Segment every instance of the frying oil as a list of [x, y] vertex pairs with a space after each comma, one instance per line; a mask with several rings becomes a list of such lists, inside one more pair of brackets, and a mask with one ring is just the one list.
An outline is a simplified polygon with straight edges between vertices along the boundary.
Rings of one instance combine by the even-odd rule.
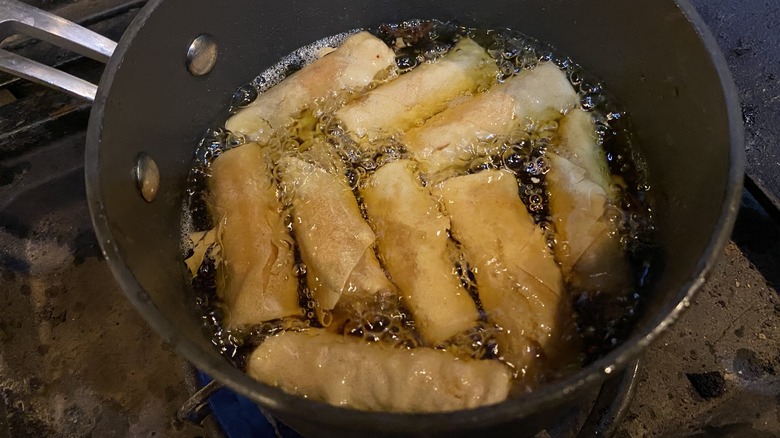
[[[551, 47], [519, 32], [502, 29], [476, 29], [462, 27], [453, 22], [412, 21], [404, 23], [386, 24], [369, 30], [395, 50], [398, 74], [404, 74], [445, 54], [460, 38], [470, 37], [486, 49], [499, 67], [497, 83], [544, 62], [553, 62], [563, 69], [579, 96], [581, 108], [591, 113], [596, 121], [599, 143], [604, 149], [611, 172], [625, 183], [615, 187], [620, 193], [619, 202], [610, 218], [614, 232], [619, 236], [632, 263], [635, 286], [630, 293], [619, 295], [605, 291], [569, 291], [577, 314], [578, 330], [583, 341], [583, 361], [587, 363], [606, 353], [626, 337], [639, 309], [648, 280], [654, 251], [651, 207], [645, 167], [632, 137], [629, 118], [598, 81], [570, 59], [558, 53]], [[359, 144], [333, 117], [334, 111], [356, 96], [343, 92], [322, 101], [316, 101], [293, 121], [289, 128], [275, 134], [267, 145], [273, 162], [284, 155], [292, 155], [307, 161], [314, 161], [329, 172], [343, 174], [354, 192], [364, 216], [368, 220], [359, 191], [376, 169], [389, 162], [410, 157], [405, 148], [394, 136], [376, 141], [368, 148]], [[551, 248], [554, 237], [554, 226], [549, 211], [545, 176], [549, 168], [546, 156], [547, 148], [557, 140], [558, 122], [540, 121], [506, 138], [493, 138], [474, 148], [478, 152], [465, 168], [443, 172], [439, 179], [490, 169], [507, 169], [518, 179], [518, 194], [536, 223], [546, 231]], [[208, 254], [193, 281], [199, 307], [217, 348], [241, 368], [248, 352], [266, 337], [284, 330], [299, 330], [319, 326], [312, 295], [305, 284], [306, 267], [295, 247], [300, 302], [303, 310], [302, 316], [267, 322], [244, 332], [224, 330], [216, 291], [215, 262]], [[346, 335], [407, 347], [423, 345], [411, 315], [394, 294], [378, 294], [368, 301], [351, 305], [328, 327]], [[196, 153], [196, 163], [192, 170], [182, 223], [184, 255], [193, 252], [188, 238], [191, 232], [211, 230], [214, 221], [207, 214], [205, 189], [211, 162], [223, 151], [246, 143], [244, 137], [216, 127], [207, 131]], [[480, 307], [481, 318], [476, 326], [435, 347], [446, 349], [459, 356], [483, 359], [497, 358], [500, 353], [494, 337], [501, 328], [489, 323], [479, 304], [473, 273], [458, 254], [457, 243], [452, 241], [454, 270]], [[257, 96], [318, 57], [327, 47], [336, 47], [348, 36], [350, 32], [320, 40], [293, 53], [236, 91], [226, 117], [250, 104]], [[277, 182], [277, 194], [284, 207], [289, 232], [293, 232], [290, 216], [291, 194], [281, 189], [278, 166], [271, 171]], [[370, 85], [369, 89], [381, 84], [381, 79]]]

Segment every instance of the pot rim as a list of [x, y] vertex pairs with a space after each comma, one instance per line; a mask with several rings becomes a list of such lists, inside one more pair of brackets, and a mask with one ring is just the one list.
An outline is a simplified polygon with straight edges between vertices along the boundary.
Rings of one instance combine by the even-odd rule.
[[128, 298], [151, 326], [186, 359], [215, 379], [273, 411], [305, 416], [315, 422], [411, 432], [424, 432], [434, 425], [440, 430], [442, 423], [452, 430], [477, 424], [488, 425], [525, 417], [544, 408], [553, 406], [572, 394], [594, 385], [622, 369], [639, 356], [640, 352], [676, 321], [711, 273], [730, 237], [741, 200], [745, 162], [744, 131], [737, 89], [725, 59], [713, 35], [688, 0], [673, 0], [698, 35], [708, 53], [719, 78], [726, 105], [729, 132], [730, 156], [726, 194], [716, 228], [695, 270], [678, 291], [679, 302], [667, 304], [666, 313], [659, 313], [660, 323], [636, 333], [611, 352], [570, 376], [543, 386], [529, 395], [510, 399], [494, 405], [452, 412], [415, 414], [359, 411], [299, 397], [254, 380], [230, 364], [213, 351], [207, 353], [195, 342], [179, 333], [177, 329], [154, 304], [123, 260], [110, 228], [101, 194], [99, 152], [104, 112], [116, 72], [122, 64], [124, 55], [147, 20], [163, 0], [150, 0], [140, 12], [121, 39], [103, 74], [90, 117], [88, 129], [85, 163], [86, 192], [94, 228], [109, 267]]

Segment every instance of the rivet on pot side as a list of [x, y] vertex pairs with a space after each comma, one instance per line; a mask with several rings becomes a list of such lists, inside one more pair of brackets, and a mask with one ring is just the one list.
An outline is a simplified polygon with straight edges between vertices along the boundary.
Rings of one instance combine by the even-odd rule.
[[143, 198], [150, 203], [154, 201], [159, 187], [160, 177], [158, 166], [154, 160], [145, 152], [141, 152], [138, 157], [135, 167], [135, 175], [138, 188], [140, 191]]
[[187, 51], [186, 62], [188, 71], [195, 76], [202, 76], [208, 74], [213, 68], [217, 59], [218, 51], [216, 41], [213, 36], [204, 33], [193, 40]]

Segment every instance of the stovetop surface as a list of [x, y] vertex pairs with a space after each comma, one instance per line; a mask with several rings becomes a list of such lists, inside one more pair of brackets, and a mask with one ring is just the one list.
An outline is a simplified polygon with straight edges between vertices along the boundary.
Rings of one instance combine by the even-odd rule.
[[[84, 138], [89, 105], [69, 96], [0, 74], [0, 331], [0, 436], [199, 436], [207, 431], [171, 421], [189, 395], [187, 364], [157, 337], [125, 299], [102, 259], [89, 220], [82, 178]], [[777, 203], [780, 193], [780, 36], [780, 2], [750, 0], [692, 0], [722, 46], [740, 91], [747, 134], [747, 186], [735, 231], [713, 275], [685, 315], [644, 354], [638, 376], [636, 394], [616, 435], [620, 437], [661, 436], [780, 436], [780, 299], [776, 287], [780, 278], [780, 232]], [[35, 0], [30, 3], [83, 23], [117, 40], [144, 1], [112, 0]], [[101, 66], [38, 43], [14, 49], [97, 82]]]

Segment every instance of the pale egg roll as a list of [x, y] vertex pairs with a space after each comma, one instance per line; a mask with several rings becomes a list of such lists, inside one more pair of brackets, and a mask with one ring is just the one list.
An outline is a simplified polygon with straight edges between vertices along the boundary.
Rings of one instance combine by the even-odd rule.
[[216, 223], [217, 239], [221, 248], [221, 262], [217, 269], [217, 293], [222, 300], [225, 313], [225, 325], [231, 328], [246, 327], [281, 317], [303, 314], [299, 305], [291, 237], [286, 230], [281, 214], [282, 207], [276, 195], [276, 188], [269, 169], [264, 150], [259, 145], [250, 143], [224, 152], [212, 162], [210, 168], [211, 176], [208, 181], [209, 210]]
[[239, 111], [226, 121], [226, 129], [245, 135], [247, 139], [263, 143], [268, 141], [273, 131], [287, 127], [294, 117], [318, 99], [323, 99], [341, 91], [361, 91], [376, 79], [387, 74], [389, 70], [395, 68], [395, 54], [383, 41], [365, 31], [350, 36], [336, 49], [298, 71], [258, 96], [254, 102]]
[[480, 173], [452, 178], [438, 185], [434, 190], [441, 198], [451, 221], [453, 237], [461, 243], [465, 257], [475, 276], [479, 298], [488, 317], [503, 329], [498, 335], [499, 353], [518, 370], [520, 376], [530, 388], [547, 371], [568, 365], [578, 353], [573, 326], [573, 313], [564, 286], [560, 270], [547, 246], [544, 233], [533, 221], [519, 197], [517, 181], [511, 173], [504, 171], [485, 171]]
[[607, 216], [609, 208], [618, 208], [605, 155], [598, 143], [593, 119], [588, 113], [578, 109], [562, 119], [559, 129], [559, 143], [554, 149], [555, 153], [547, 152], [550, 168], [547, 177], [550, 213], [554, 220], [557, 237], [555, 248], [556, 256], [561, 265], [565, 278], [573, 287], [589, 291], [601, 291], [620, 294], [630, 283], [630, 274], [627, 257], [617, 234], [615, 224], [610, 223]]
[[444, 111], [433, 117], [421, 126], [408, 130], [402, 141], [420, 164], [421, 171], [427, 174], [435, 173], [451, 166], [464, 166], [477, 154], [488, 154], [495, 151], [477, 151], [478, 144], [499, 136], [507, 136], [519, 126], [533, 122], [558, 119], [577, 105], [578, 101], [577, 95], [563, 71], [552, 63], [543, 63], [531, 70], [526, 70], [483, 93], [478, 94], [459, 105]]
[[410, 161], [402, 160], [384, 165], [372, 175], [367, 185], [361, 192], [370, 220], [377, 235], [379, 253], [392, 280], [399, 289], [402, 298], [412, 314], [417, 328], [426, 342], [435, 345], [476, 325], [479, 315], [474, 301], [460, 283], [453, 261], [448, 252], [448, 231], [451, 221], [439, 211], [438, 203], [423, 186]]
[[307, 268], [307, 283], [317, 302], [319, 312], [333, 309], [343, 294], [364, 295], [393, 289], [375, 257], [373, 247], [376, 236], [361, 214], [354, 195], [343, 175], [329, 173], [318, 166], [292, 157], [285, 157], [281, 161], [283, 187], [291, 196], [292, 202], [293, 230], [300, 249], [301, 257]]
[[450, 101], [458, 97], [473, 93], [480, 88], [487, 88], [494, 82], [498, 71], [496, 63], [483, 48], [469, 38], [462, 38], [450, 51], [437, 61], [421, 65], [410, 72], [399, 77], [370, 91], [336, 112], [336, 118], [342, 122], [346, 130], [361, 138], [366, 138], [370, 141], [395, 134], [399, 132], [420, 124], [429, 117], [445, 109]]
[[256, 380], [281, 388], [287, 392], [337, 405], [372, 411], [407, 412], [436, 412], [472, 408], [501, 402], [508, 396], [512, 377], [509, 368], [497, 361], [459, 359], [444, 351], [425, 348], [411, 349], [392, 348], [378, 343], [367, 343], [359, 338], [352, 338], [313, 329], [305, 332], [287, 332], [267, 339], [251, 355], [247, 363], [247, 373]]

